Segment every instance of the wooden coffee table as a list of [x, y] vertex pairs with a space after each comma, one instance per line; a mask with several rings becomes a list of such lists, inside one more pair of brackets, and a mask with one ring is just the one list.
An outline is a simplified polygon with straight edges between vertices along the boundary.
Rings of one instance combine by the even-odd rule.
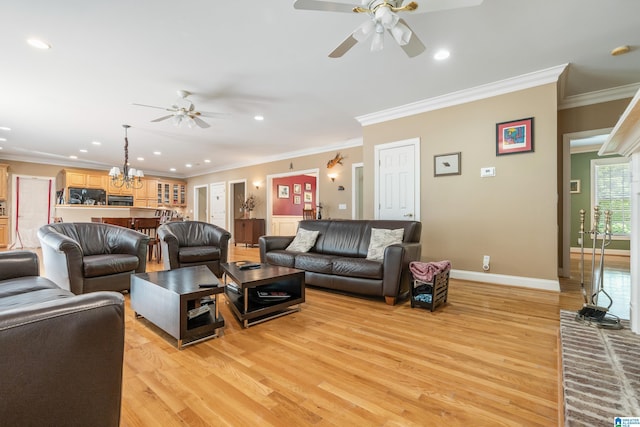
[[[224, 289], [218, 278], [205, 266], [196, 266], [171, 270], [146, 273], [133, 274], [131, 278], [130, 301], [136, 317], [144, 317], [151, 322], [178, 340], [177, 345], [178, 349], [218, 336], [217, 329], [224, 327], [224, 319], [219, 312], [219, 296]], [[201, 306], [202, 299], [210, 296], [209, 310], [199, 316], [189, 319], [188, 312]], [[212, 287], [199, 287], [200, 284], [214, 285]]]
[[[241, 270], [235, 262], [220, 264], [223, 271], [223, 282], [235, 286], [237, 290], [233, 290], [231, 286], [225, 286], [225, 295], [234, 314], [245, 328], [278, 317], [300, 311], [301, 305], [305, 300], [305, 288], [304, 271], [296, 269], [266, 264], [260, 264], [260, 268], [254, 269]], [[258, 292], [275, 293], [285, 293], [289, 296], [265, 298], [259, 297]]]

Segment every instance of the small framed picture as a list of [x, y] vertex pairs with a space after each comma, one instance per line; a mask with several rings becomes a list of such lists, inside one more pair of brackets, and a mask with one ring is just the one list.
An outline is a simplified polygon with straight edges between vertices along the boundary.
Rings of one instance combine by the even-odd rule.
[[581, 192], [581, 180], [577, 179], [575, 180], [570, 180], [570, 193], [575, 194], [577, 194]]
[[453, 153], [437, 155], [434, 156], [434, 176], [459, 175], [461, 174], [461, 152], [456, 152], [458, 153]]
[[312, 197], [312, 193], [310, 192], [305, 192], [304, 195], [304, 201], [305, 203], [310, 202], [312, 202], [313, 198]]
[[299, 195], [294, 195], [294, 199], [293, 203], [297, 205], [301, 204], [301, 196]]
[[534, 117], [522, 119], [506, 122], [496, 123], [496, 156], [534, 151], [533, 126]]
[[312, 188], [312, 187], [311, 183], [305, 183], [305, 189], [306, 191], [310, 191]]
[[300, 184], [293, 184], [293, 194], [301, 194], [302, 192], [302, 185]]
[[289, 198], [289, 186], [287, 185], [278, 185], [278, 198]]

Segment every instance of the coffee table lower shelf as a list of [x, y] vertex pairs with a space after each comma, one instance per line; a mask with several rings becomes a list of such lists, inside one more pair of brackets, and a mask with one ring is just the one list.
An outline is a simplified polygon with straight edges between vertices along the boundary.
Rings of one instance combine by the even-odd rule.
[[[225, 291], [225, 296], [233, 313], [245, 328], [282, 316], [301, 311], [301, 305], [305, 299], [301, 297], [291, 296], [285, 300], [276, 302], [267, 302], [263, 304], [252, 301], [249, 297], [248, 292], [242, 293], [238, 293], [227, 288]], [[247, 310], [245, 312], [245, 298]]]

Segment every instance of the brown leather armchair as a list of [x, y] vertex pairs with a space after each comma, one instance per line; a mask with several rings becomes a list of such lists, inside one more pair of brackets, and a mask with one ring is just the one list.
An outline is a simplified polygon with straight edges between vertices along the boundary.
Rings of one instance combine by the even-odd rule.
[[117, 427], [120, 421], [124, 343], [124, 297], [117, 292], [97, 292], [85, 295], [76, 295], [55, 285], [52, 281], [40, 276], [37, 254], [27, 251], [0, 252], [0, 424], [8, 426], [49, 425], [108, 426]]
[[217, 225], [196, 221], [167, 222], [158, 228], [158, 235], [160, 239], [164, 255], [164, 269], [174, 269], [184, 267], [200, 265], [207, 265], [212, 272], [218, 276], [223, 275], [219, 264], [227, 262], [228, 250], [228, 244], [232, 234]]
[[60, 287], [72, 291], [75, 295], [98, 291], [121, 291], [130, 289], [130, 274], [135, 273], [143, 273], [146, 269], [146, 259], [149, 237], [142, 233], [122, 227], [101, 223], [58, 223], [42, 226], [38, 231], [38, 236], [41, 243], [45, 275]]

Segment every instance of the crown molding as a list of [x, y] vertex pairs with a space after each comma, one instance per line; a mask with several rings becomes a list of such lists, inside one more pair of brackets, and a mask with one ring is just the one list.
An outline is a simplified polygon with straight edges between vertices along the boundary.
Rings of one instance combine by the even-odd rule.
[[640, 83], [636, 83], [627, 85], [596, 91], [583, 94], [570, 96], [561, 98], [558, 105], [558, 110], [580, 107], [600, 103], [618, 100], [620, 99], [631, 98], [640, 90]]
[[284, 153], [262, 157], [253, 161], [247, 162], [239, 162], [234, 164], [230, 164], [220, 168], [216, 168], [190, 175], [187, 175], [188, 178], [219, 172], [258, 165], [283, 160], [288, 160], [294, 158], [324, 153], [336, 150], [357, 147], [363, 145], [363, 138], [360, 137], [328, 145]]
[[355, 117], [362, 126], [366, 126], [427, 112], [488, 98], [551, 83], [556, 83], [569, 64], [564, 64], [557, 66], [487, 84], [416, 102], [364, 115]]

